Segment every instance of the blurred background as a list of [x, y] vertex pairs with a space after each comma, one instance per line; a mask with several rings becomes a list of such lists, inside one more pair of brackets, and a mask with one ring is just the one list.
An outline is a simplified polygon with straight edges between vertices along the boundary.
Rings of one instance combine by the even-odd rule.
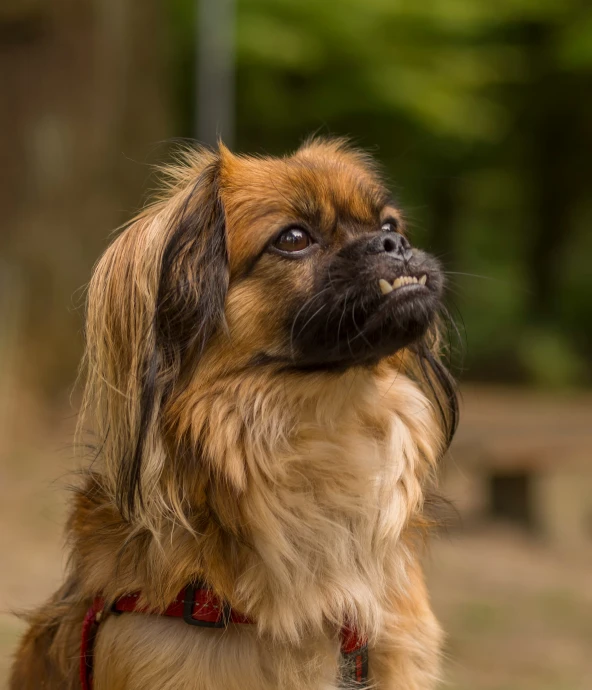
[[440, 256], [449, 274], [449, 305], [462, 335], [453, 342], [453, 367], [462, 381], [463, 413], [459, 434], [443, 470], [443, 490], [458, 510], [448, 530], [436, 538], [427, 564], [434, 605], [448, 633], [446, 679], [453, 690], [589, 690], [592, 686], [592, 383], [592, 169], [592, 6], [585, 0], [4, 0], [0, 3], [0, 153], [0, 673], [0, 688], [4, 688], [10, 657], [23, 625], [7, 611], [33, 605], [54, 590], [63, 569], [61, 534], [69, 473], [79, 462], [70, 450], [78, 396], [72, 392], [82, 345], [84, 286], [112, 231], [140, 207], [155, 182], [149, 165], [166, 159], [176, 139], [191, 137], [210, 142], [219, 134], [238, 151], [280, 154], [294, 149], [310, 133], [346, 135], [379, 158], [409, 218], [414, 241]]

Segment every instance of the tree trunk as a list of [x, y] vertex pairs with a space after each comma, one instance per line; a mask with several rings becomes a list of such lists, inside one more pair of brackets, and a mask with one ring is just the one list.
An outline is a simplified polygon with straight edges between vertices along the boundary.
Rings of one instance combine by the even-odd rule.
[[80, 303], [82, 292], [75, 292], [89, 280], [91, 268], [107, 241], [110, 232], [128, 217], [141, 200], [140, 193], [148, 176], [146, 157], [156, 143], [169, 135], [169, 100], [163, 51], [165, 26], [162, 3], [157, 0], [54, 0], [50, 3], [39, 0], [4, 0], [0, 9], [0, 80], [3, 86], [0, 126], [3, 147], [0, 186], [0, 205], [3, 210], [3, 232], [0, 238], [0, 254], [22, 280], [18, 367], [27, 382], [53, 393], [71, 385], [81, 349], [81, 314], [73, 312], [72, 305]]

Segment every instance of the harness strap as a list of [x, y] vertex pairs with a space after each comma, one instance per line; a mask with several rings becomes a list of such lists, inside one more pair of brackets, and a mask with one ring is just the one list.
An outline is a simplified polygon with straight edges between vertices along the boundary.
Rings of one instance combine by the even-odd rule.
[[81, 634], [81, 640], [79, 672], [80, 682], [82, 690], [92, 690], [93, 686], [93, 674], [94, 646], [99, 624], [103, 615], [104, 603], [103, 598], [97, 597], [89, 608], [84, 617]]
[[[128, 613], [138, 613], [181, 618], [188, 624], [201, 627], [224, 628], [230, 623], [243, 624], [250, 624], [254, 621], [232, 609], [229, 605], [214, 594], [208, 587], [199, 585], [189, 585], [179, 593], [172, 603], [162, 612], [138, 605], [139, 593], [120, 596], [113, 604], [109, 612], [116, 614]], [[344, 626], [340, 632], [342, 664], [342, 681], [345, 687], [351, 688], [353, 681], [359, 689], [368, 688], [368, 648], [366, 638], [361, 636], [352, 628]], [[101, 597], [96, 597], [87, 612], [82, 624], [80, 658], [80, 681], [82, 690], [93, 690], [93, 669], [94, 647], [98, 627], [105, 613], [105, 600]]]
[[368, 681], [369, 664], [368, 643], [367, 638], [361, 635], [354, 629], [347, 626], [343, 626], [340, 632], [342, 665], [342, 682], [344, 687], [348, 688], [352, 688], [352, 681], [356, 682], [354, 687], [362, 689], [369, 688]]

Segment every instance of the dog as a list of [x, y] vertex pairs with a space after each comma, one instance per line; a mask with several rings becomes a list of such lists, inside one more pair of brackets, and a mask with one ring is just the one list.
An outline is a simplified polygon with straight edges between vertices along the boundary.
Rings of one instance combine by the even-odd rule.
[[[457, 422], [456, 385], [440, 359], [444, 275], [437, 259], [409, 244], [402, 210], [387, 189], [372, 158], [341, 140], [316, 138], [284, 158], [232, 154], [225, 146], [182, 150], [163, 172], [163, 189], [154, 202], [125, 227], [98, 262], [88, 289], [85, 367], [87, 380], [81, 414], [82, 426], [93, 423], [96, 452], [75, 495], [67, 527], [70, 557], [65, 583], [51, 599], [28, 617], [30, 625], [17, 652], [10, 683], [11, 690], [73, 690], [93, 686], [94, 690], [326, 690], [369, 687], [385, 690], [428, 690], [438, 683], [443, 634], [430, 608], [420, 562], [426, 532], [432, 523], [427, 506], [438, 462], [449, 444]], [[206, 605], [216, 618], [199, 623]], [[205, 597], [197, 608], [196, 591]]]

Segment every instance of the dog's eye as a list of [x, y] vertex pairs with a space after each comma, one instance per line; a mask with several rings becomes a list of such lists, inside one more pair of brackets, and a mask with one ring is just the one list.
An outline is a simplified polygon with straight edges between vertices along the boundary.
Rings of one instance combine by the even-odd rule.
[[397, 232], [398, 230], [398, 223], [396, 220], [390, 219], [382, 223], [381, 230], [384, 232]]
[[313, 242], [311, 236], [304, 230], [300, 228], [292, 228], [282, 232], [273, 243], [274, 247], [282, 252], [287, 252], [292, 253], [302, 251], [310, 246]]

